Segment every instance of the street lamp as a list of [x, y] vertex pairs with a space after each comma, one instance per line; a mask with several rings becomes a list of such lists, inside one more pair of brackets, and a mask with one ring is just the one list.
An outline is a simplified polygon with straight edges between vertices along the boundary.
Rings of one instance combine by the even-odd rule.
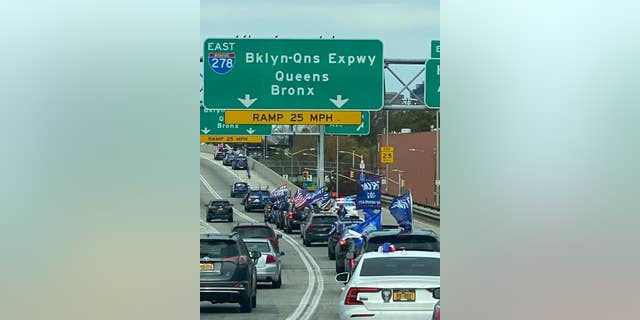
[[291, 175], [293, 175], [293, 156], [298, 155], [296, 154], [302, 153], [306, 151], [312, 151], [317, 150], [314, 148], [306, 148], [308, 149], [303, 149], [298, 151], [294, 153], [289, 153], [287, 149], [287, 151], [285, 151], [285, 155], [287, 155], [290, 159], [290, 167]]
[[355, 150], [352, 150], [352, 152], [349, 152], [340, 150], [339, 153], [351, 154], [352, 156], [352, 168], [355, 168], [355, 156], [358, 156], [362, 162], [363, 160], [363, 156], [355, 153]]
[[397, 170], [398, 174], [398, 181], [397, 179], [398, 187], [398, 196], [402, 195], [401, 194], [401, 173], [402, 173], [406, 172], [398, 169], [394, 169], [391, 171], [396, 172]]

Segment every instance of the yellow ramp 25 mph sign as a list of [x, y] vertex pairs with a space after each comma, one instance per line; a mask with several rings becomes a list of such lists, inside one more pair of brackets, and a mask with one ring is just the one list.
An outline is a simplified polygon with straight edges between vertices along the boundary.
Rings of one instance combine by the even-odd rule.
[[340, 124], [345, 125], [359, 125], [362, 121], [362, 116], [360, 111], [248, 111], [226, 110], [224, 117], [226, 124], [252, 124], [291, 125], [336, 125]]
[[380, 162], [383, 164], [393, 164], [394, 160], [394, 148], [392, 147], [381, 147], [380, 156]]

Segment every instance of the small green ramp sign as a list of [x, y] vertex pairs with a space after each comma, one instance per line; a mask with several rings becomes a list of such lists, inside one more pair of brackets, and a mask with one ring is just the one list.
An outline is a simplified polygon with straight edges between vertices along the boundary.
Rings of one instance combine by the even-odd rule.
[[201, 106], [200, 109], [200, 135], [223, 135], [227, 136], [250, 135], [259, 135], [257, 136], [271, 135], [272, 129], [272, 125], [247, 125], [225, 124], [224, 114], [224, 110], [216, 109], [211, 109]]
[[204, 85], [203, 95], [204, 105], [212, 109], [240, 110], [379, 110], [383, 107], [384, 79], [383, 44], [378, 40], [278, 39], [251, 39], [217, 38], [204, 41], [203, 71]]
[[369, 135], [370, 131], [370, 112], [362, 111], [362, 120], [361, 124], [357, 125], [325, 125], [325, 134], [330, 135]]

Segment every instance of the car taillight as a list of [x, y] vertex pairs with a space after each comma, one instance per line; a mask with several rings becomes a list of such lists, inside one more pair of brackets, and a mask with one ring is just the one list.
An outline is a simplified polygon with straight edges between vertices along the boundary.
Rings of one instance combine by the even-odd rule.
[[293, 212], [289, 212], [289, 219], [292, 220], [293, 220]]
[[266, 255], [266, 263], [275, 263], [276, 261], [276, 260], [275, 256], [271, 255]]
[[363, 301], [357, 300], [357, 297], [358, 293], [363, 292], [378, 292], [382, 289], [379, 288], [365, 287], [350, 287], [345, 299], [345, 305], [363, 305]]
[[435, 313], [434, 318], [436, 320], [440, 320], [440, 305], [439, 303], [435, 306], [434, 313]]
[[309, 224], [307, 228], [308, 229], [312, 229], [314, 226], [311, 224]]
[[349, 263], [352, 268], [355, 266], [355, 259], [349, 259]]
[[340, 240], [339, 241], [339, 245], [341, 248], [345, 248], [347, 243], [346, 240], [342, 239]]

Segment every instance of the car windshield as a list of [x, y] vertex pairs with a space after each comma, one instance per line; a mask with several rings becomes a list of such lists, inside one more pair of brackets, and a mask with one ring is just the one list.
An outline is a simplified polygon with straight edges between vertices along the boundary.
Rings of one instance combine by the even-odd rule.
[[263, 227], [239, 227], [241, 228], [237, 228], [233, 231], [237, 231], [240, 235], [241, 237], [246, 238], [268, 238], [273, 236], [274, 235], [273, 231], [267, 228]]
[[428, 235], [402, 234], [397, 234], [393, 235], [377, 236], [368, 238], [365, 252], [377, 251], [378, 247], [386, 242], [392, 244], [397, 248], [403, 248], [407, 250], [432, 251], [439, 252], [440, 250], [439, 241], [433, 237]]
[[268, 242], [251, 242], [245, 241], [245, 244], [249, 251], [258, 251], [263, 253], [267, 253], [271, 252], [271, 250]]
[[337, 221], [338, 218], [334, 216], [316, 216], [314, 217], [313, 218], [313, 223], [316, 224], [331, 224], [336, 221]]
[[389, 256], [387, 257], [380, 257], [364, 259], [360, 272], [360, 276], [440, 276], [440, 259], [431, 257], [405, 257]]
[[235, 241], [225, 240], [220, 240], [200, 239], [200, 257], [219, 258], [224, 258], [238, 256], [238, 250], [237, 245]]

